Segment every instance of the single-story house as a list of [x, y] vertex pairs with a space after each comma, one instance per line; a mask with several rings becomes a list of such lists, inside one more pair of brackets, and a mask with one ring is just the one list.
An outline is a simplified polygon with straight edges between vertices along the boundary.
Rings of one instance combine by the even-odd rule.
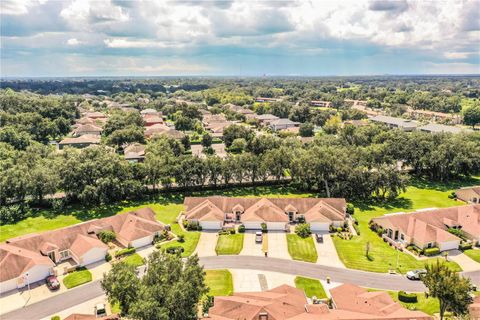
[[329, 101], [325, 101], [313, 100], [311, 102], [310, 100], [310, 104], [313, 106], [324, 107], [331, 107], [331, 102]]
[[97, 135], [86, 134], [78, 137], [69, 137], [65, 138], [59, 142], [59, 149], [63, 149], [64, 147], [69, 146], [79, 148], [83, 148], [91, 145], [98, 144], [99, 144], [101, 139], [99, 135]]
[[464, 129], [459, 127], [447, 125], [433, 123], [429, 123], [429, 124], [422, 126], [417, 129], [420, 131], [434, 133], [448, 133], [457, 134], [463, 132], [468, 132], [472, 130]]
[[480, 186], [476, 186], [472, 187], [462, 188], [455, 191], [457, 198], [467, 203], [480, 204]]
[[407, 112], [410, 116], [416, 119], [419, 118], [426, 118], [430, 119], [435, 122], [440, 121], [438, 120], [447, 121], [454, 124], [459, 124], [463, 122], [463, 118], [461, 114], [457, 114], [445, 113], [427, 110], [418, 109], [414, 109], [410, 107], [408, 107]]
[[85, 124], [77, 126], [73, 132], [73, 135], [77, 137], [84, 135], [101, 135], [101, 134], [103, 130], [102, 128], [93, 124]]
[[403, 247], [413, 244], [420, 248], [428, 248], [437, 247], [442, 251], [457, 249], [461, 243], [461, 239], [448, 231], [451, 228], [462, 230], [465, 236], [476, 242], [480, 241], [480, 205], [468, 205], [464, 206], [419, 211], [411, 213], [388, 214], [381, 217], [372, 219], [373, 223], [383, 228], [384, 232], [382, 236], [388, 241], [398, 246]]
[[387, 292], [382, 291], [372, 292], [354, 285], [345, 284], [330, 290], [335, 307], [331, 309], [326, 303], [314, 304], [309, 304], [304, 291], [287, 285], [282, 285], [266, 291], [256, 292], [237, 292], [229, 296], [216, 296], [213, 304], [204, 320], [274, 320], [278, 319], [287, 320], [405, 320], [434, 320], [431, 316], [420, 311], [412, 311], [405, 308], [399, 303], [394, 301]]
[[139, 112], [143, 116], [148, 115], [152, 115], [161, 116], [162, 114], [162, 112], [156, 110], [151, 108], [146, 108], [148, 109], [145, 109]]
[[134, 162], [143, 162], [143, 161], [145, 157], [145, 152], [146, 146], [138, 143], [134, 143], [129, 145], [124, 148], [124, 156], [127, 161]]
[[145, 123], [145, 126], [148, 127], [158, 124], [163, 124], [164, 122], [164, 121], [161, 115], [151, 114], [146, 114], [142, 116], [142, 117]]
[[298, 127], [300, 124], [300, 123], [289, 120], [291, 119], [285, 118], [280, 118], [280, 119], [269, 121], [269, 125], [272, 130], [275, 131], [282, 130], [290, 128]]
[[257, 119], [261, 122], [259, 123], [265, 124], [265, 123], [267, 124], [271, 122], [279, 119], [280, 118], [272, 114], [263, 114], [261, 115], [257, 115], [252, 118], [256, 118]]
[[275, 98], [260, 97], [256, 97], [255, 100], [255, 102], [275, 102], [280, 100]]
[[155, 136], [160, 136], [162, 135], [176, 139], [181, 139], [185, 136], [184, 135], [183, 133], [168, 126], [164, 124], [156, 124], [146, 128], [144, 135], [148, 138]]
[[370, 118], [371, 121], [384, 124], [391, 128], [398, 128], [403, 130], [404, 131], [408, 132], [416, 130], [418, 124], [417, 122], [412, 120], [393, 117], [381, 115], [377, 115], [377, 116]]
[[116, 241], [126, 247], [138, 248], [152, 243], [155, 236], [165, 229], [164, 225], [156, 220], [154, 212], [149, 208], [143, 208], [135, 211], [104, 218], [98, 219], [55, 230], [39, 233], [30, 234], [10, 239], [0, 245], [0, 293], [23, 287], [28, 284], [43, 280], [54, 272], [53, 267], [65, 260], [72, 259], [76, 265], [83, 266], [104, 260], [109, 247], [98, 239], [98, 234], [104, 230], [114, 231], [116, 237]]
[[104, 113], [100, 112], [87, 112], [85, 115], [86, 118], [96, 119], [105, 118], [106, 120], [107, 116]]
[[203, 229], [214, 230], [222, 229], [225, 224], [232, 222], [242, 223], [248, 229], [261, 229], [262, 224], [265, 223], [268, 230], [285, 230], [291, 223], [299, 221], [302, 217], [311, 227], [312, 231], [328, 231], [331, 226], [339, 226], [343, 225], [345, 218], [346, 204], [345, 199], [335, 198], [300, 198], [296, 199], [288, 198], [235, 198], [227, 197], [214, 196], [210, 197], [186, 197], [184, 201], [185, 209], [185, 220], [190, 221], [197, 222], [201, 225]]

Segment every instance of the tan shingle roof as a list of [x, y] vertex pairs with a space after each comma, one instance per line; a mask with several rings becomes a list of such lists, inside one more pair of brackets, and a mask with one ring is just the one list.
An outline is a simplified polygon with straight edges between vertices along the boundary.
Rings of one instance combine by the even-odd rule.
[[7, 244], [0, 244], [0, 282], [10, 280], [18, 277], [31, 268], [36, 265], [41, 265], [54, 266], [54, 263], [47, 257], [33, 251]]

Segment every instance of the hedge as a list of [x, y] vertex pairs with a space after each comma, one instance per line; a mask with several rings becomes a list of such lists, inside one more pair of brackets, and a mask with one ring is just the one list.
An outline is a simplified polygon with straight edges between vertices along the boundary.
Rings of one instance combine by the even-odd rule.
[[472, 249], [473, 246], [472, 243], [462, 243], [464, 244], [460, 244], [459, 249], [462, 251]]
[[418, 302], [417, 294], [413, 293], [407, 293], [404, 291], [399, 291], [398, 294], [398, 300], [402, 302], [409, 303], [414, 303]]
[[180, 246], [174, 246], [166, 248], [166, 252], [170, 254], [181, 253], [185, 252], [184, 251], [184, 248]]
[[126, 249], [122, 249], [115, 252], [115, 257], [120, 257], [126, 255], [132, 254], [136, 252], [136, 249], [134, 248], [124, 248]]
[[424, 250], [424, 255], [427, 256], [431, 256], [438, 255], [440, 253], [440, 249], [435, 247], [433, 248], [428, 248]]

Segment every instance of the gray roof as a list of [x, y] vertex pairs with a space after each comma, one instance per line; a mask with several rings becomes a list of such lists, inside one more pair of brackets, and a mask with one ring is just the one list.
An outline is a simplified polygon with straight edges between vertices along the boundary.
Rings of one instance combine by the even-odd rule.
[[256, 118], [260, 120], [273, 120], [280, 119], [276, 116], [271, 114], [261, 114], [263, 115], [258, 115]]
[[377, 122], [393, 125], [404, 128], [415, 128], [418, 126], [418, 122], [410, 120], [399, 118], [381, 115], [378, 115], [370, 119], [371, 120]]
[[292, 121], [290, 119], [286, 118], [281, 118], [271, 122], [270, 124], [273, 125], [296, 125], [300, 123]]
[[440, 124], [431, 123], [424, 126], [418, 128], [419, 130], [424, 131], [432, 132], [436, 133], [445, 132], [456, 134], [465, 131], [471, 131], [467, 129], [463, 129], [459, 127], [451, 126]]

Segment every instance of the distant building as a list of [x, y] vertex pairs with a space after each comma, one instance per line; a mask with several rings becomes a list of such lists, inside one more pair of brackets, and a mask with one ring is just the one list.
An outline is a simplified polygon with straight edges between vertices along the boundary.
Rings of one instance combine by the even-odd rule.
[[280, 100], [275, 98], [258, 97], [254, 99], [256, 100], [254, 101], [259, 102], [275, 102]]
[[276, 116], [271, 114], [263, 114], [261, 115], [257, 115], [253, 117], [257, 119], [261, 122], [259, 123], [266, 124], [264, 123], [268, 124], [271, 121], [277, 120], [280, 118]]
[[458, 127], [440, 124], [432, 123], [431, 123], [424, 126], [419, 127], [418, 130], [426, 132], [435, 133], [448, 133], [457, 134], [463, 132], [471, 132], [471, 130]]
[[290, 128], [297, 127], [301, 124], [300, 123], [289, 120], [291, 119], [285, 118], [281, 118], [271, 121], [269, 121], [269, 125], [270, 127], [273, 131], [284, 130]]
[[446, 113], [427, 110], [414, 109], [410, 107], [408, 107], [407, 112], [411, 117], [415, 119], [422, 118], [426, 118], [430, 120], [435, 122], [442, 121], [448, 121], [453, 124], [459, 124], [463, 122], [463, 118], [460, 114]]
[[378, 115], [370, 119], [371, 121], [384, 124], [391, 128], [398, 128], [408, 132], [414, 131], [417, 128], [418, 124], [416, 121], [393, 117], [381, 115]]
[[103, 130], [102, 128], [93, 124], [85, 124], [83, 125], [78, 125], [76, 129], [74, 129], [73, 134], [73, 135], [77, 137], [85, 135], [101, 135], [101, 134]]
[[129, 145], [124, 148], [124, 156], [127, 161], [132, 162], [143, 162], [143, 161], [145, 157], [145, 150], [146, 146], [138, 143], [134, 143]]
[[330, 101], [326, 101], [312, 100], [314, 101], [310, 101], [310, 105], [314, 106], [323, 107], [331, 107], [332, 103]]
[[77, 137], [69, 137], [65, 138], [59, 142], [59, 149], [63, 149], [66, 146], [70, 146], [78, 148], [83, 148], [91, 145], [98, 144], [99, 144], [101, 139], [99, 135], [96, 135], [87, 134]]
[[455, 191], [457, 198], [467, 203], [480, 204], [480, 186], [476, 186], [472, 187], [468, 187], [459, 189]]

